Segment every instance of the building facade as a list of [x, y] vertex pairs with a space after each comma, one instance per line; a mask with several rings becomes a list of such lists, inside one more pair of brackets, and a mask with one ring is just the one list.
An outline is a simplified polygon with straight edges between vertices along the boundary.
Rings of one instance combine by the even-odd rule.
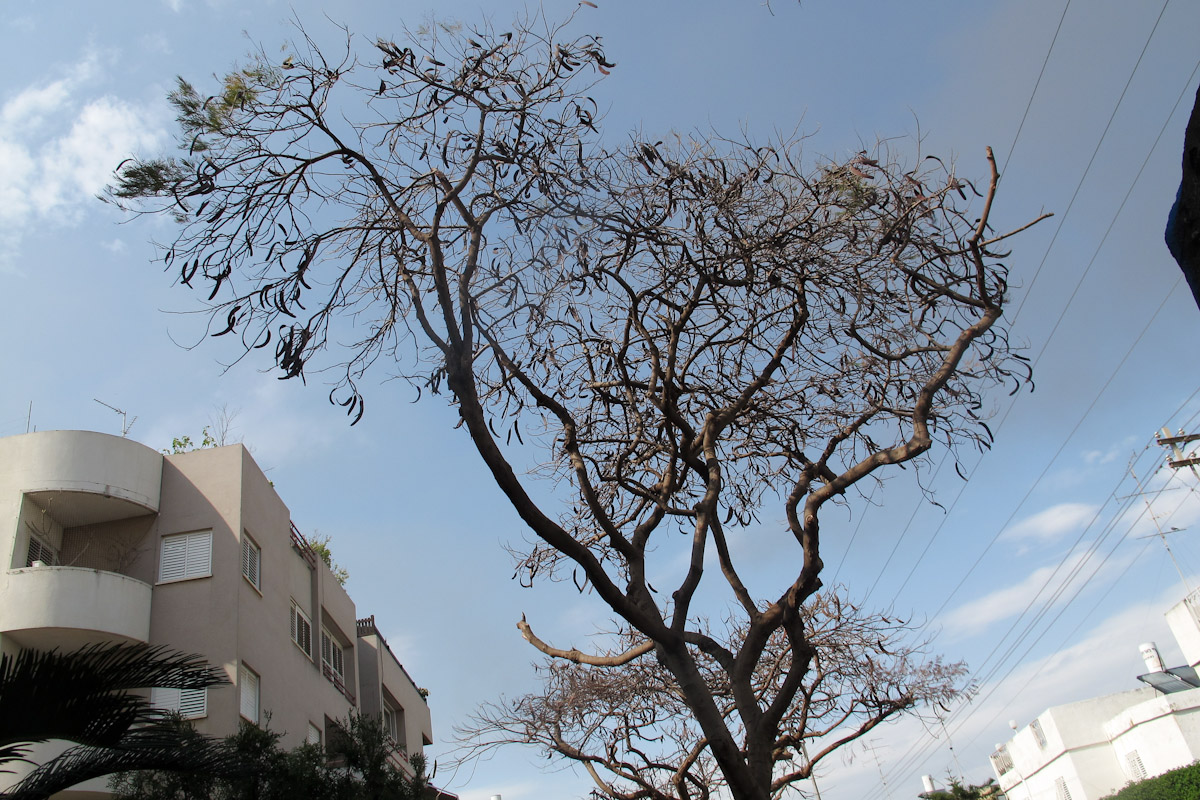
[[990, 759], [1000, 787], [1010, 800], [1095, 800], [1112, 794], [1128, 783], [1143, 780], [1200, 760], [1200, 680], [1195, 669], [1200, 663], [1200, 598], [1193, 594], [1167, 612], [1167, 621], [1189, 664], [1181, 667], [1165, 668], [1152, 642], [1141, 646], [1148, 672], [1137, 677], [1146, 687], [1049, 708], [1005, 743], [997, 746]]
[[[24, 648], [69, 650], [93, 642], [146, 642], [200, 655], [223, 669], [231, 683], [202, 690], [153, 690], [153, 704], [177, 710], [203, 733], [219, 737], [234, 733], [242, 718], [283, 732], [283, 746], [325, 741], [335, 722], [356, 711], [378, 717], [398, 745], [397, 763], [409, 772], [408, 756], [432, 742], [431, 715], [424, 696], [387, 645], [371, 617], [359, 618], [354, 602], [295, 527], [287, 507], [241, 444], [166, 456], [128, 439], [85, 431], [51, 431], [0, 439], [0, 653], [13, 654]], [[104, 781], [91, 781], [70, 794], [79, 797], [105, 795]]]

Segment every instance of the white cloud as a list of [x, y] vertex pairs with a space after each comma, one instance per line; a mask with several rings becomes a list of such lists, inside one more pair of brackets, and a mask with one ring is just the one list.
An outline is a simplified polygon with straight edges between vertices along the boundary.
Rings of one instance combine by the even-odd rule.
[[66, 80], [59, 80], [45, 86], [27, 88], [5, 103], [0, 112], [0, 123], [10, 132], [37, 128], [48, 114], [58, 111], [69, 100], [70, 90]]
[[1115, 460], [1120, 451], [1116, 448], [1111, 448], [1107, 451], [1095, 450], [1090, 450], [1083, 453], [1083, 458], [1086, 464], [1091, 465], [1102, 465], [1107, 464]]
[[1000, 540], [1035, 540], [1041, 543], [1048, 543], [1056, 540], [1065, 534], [1079, 529], [1091, 522], [1098, 510], [1095, 505], [1080, 503], [1060, 503], [1022, 520], [1004, 531]]
[[0, 268], [11, 265], [16, 258], [24, 227], [35, 224], [71, 224], [109, 180], [113, 168], [126, 156], [159, 148], [166, 136], [162, 109], [134, 104], [110, 95], [79, 97], [99, 73], [99, 55], [90, 54], [66, 71], [66, 76], [48, 83], [26, 87], [0, 104]]
[[1036, 596], [1038, 607], [1049, 602], [1052, 609], [1074, 598], [1075, 592], [1073, 588], [1083, 579], [1095, 586], [1103, 584], [1102, 576], [1124, 568], [1132, 556], [1112, 558], [1098, 564], [1096, 554], [1089, 560], [1085, 551], [1070, 556], [1059, 565], [1050, 565], [1037, 569], [1018, 583], [1000, 589], [963, 605], [939, 619], [946, 635], [950, 637], [982, 633], [990, 624], [1021, 614]]

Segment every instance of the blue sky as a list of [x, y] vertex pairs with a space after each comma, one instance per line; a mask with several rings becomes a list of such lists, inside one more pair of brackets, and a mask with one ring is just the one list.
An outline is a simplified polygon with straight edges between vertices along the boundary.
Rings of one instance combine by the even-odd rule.
[[[600, 34], [618, 66], [597, 90], [610, 135], [744, 129], [759, 137], [800, 128], [812, 157], [850, 154], [884, 137], [923, 137], [922, 151], [957, 159], [960, 175], [985, 176], [984, 146], [993, 145], [1004, 171], [994, 219], [1001, 229], [1053, 210], [1057, 216], [1017, 239], [1009, 262], [1018, 304], [1012, 335], [1037, 362], [1035, 392], [994, 398], [996, 447], [981, 458], [964, 453], [965, 486], [948, 464], [929, 480], [947, 512], [925, 503], [907, 475], [824, 525], [828, 573], [872, 605], [890, 605], [937, 633], [932, 647], [978, 668], [979, 699], [946, 722], [958, 762], [972, 781], [988, 777], [987, 752], [1008, 737], [1008, 719], [1024, 723], [1048, 705], [1135, 686], [1139, 642], [1156, 638], [1170, 663], [1180, 663], [1161, 615], [1185, 590], [1160, 544], [1139, 537], [1154, 529], [1139, 498], [1121, 500], [1139, 485], [1162, 488], [1160, 448], [1147, 446], [1159, 426], [1197, 430], [1198, 312], [1160, 238], [1177, 183], [1182, 133], [1195, 91], [1200, 5], [1177, 1], [1164, 6], [1158, 1], [1099, 0], [1070, 7], [1015, 146], [1014, 139], [1063, 11], [1060, 1], [864, 3], [607, 2], [578, 15], [576, 29]], [[479, 702], [530, 689], [534, 654], [514, 628], [522, 613], [552, 642], [578, 645], [604, 618], [594, 598], [560, 585], [520, 589], [503, 545], [525, 537], [439, 398], [412, 405], [410, 391], [377, 375], [362, 424], [350, 429], [315, 377], [307, 388], [263, 372], [266, 363], [243, 362], [226, 371], [236, 352], [196, 340], [189, 296], [153, 263], [152, 240], [171, 236], [162, 221], [130, 222], [92, 197], [124, 155], [169, 147], [171, 117], [163, 99], [177, 73], [201, 84], [260, 42], [269, 52], [289, 39], [294, 18], [324, 41], [337, 41], [331, 18], [367, 38], [396, 37], [427, 18], [433, 7], [418, 2], [240, 3], [212, 0], [99, 4], [5, 1], [0, 30], [5, 57], [0, 89], [0, 354], [0, 436], [59, 427], [120, 432], [120, 418], [95, 398], [137, 417], [129, 436], [159, 449], [184, 432], [194, 437], [222, 405], [236, 411], [237, 432], [271, 476], [302, 531], [329, 534], [361, 613], [372, 613], [417, 682], [430, 688], [439, 756], [454, 725]], [[922, 773], [958, 771], [942, 730], [905, 722], [871, 735], [879, 761], [859, 747], [818, 772], [823, 798], [911, 797]], [[584, 795], [586, 780], [514, 749], [459, 775], [438, 775], [467, 800], [503, 793], [506, 800]], [[1185, 528], [1200, 515], [1186, 476], [1178, 476], [1151, 500], [1160, 526]], [[522, 4], [439, 2], [438, 17], [472, 22], [486, 13], [502, 26]], [[767, 583], [776, 561], [769, 518], [742, 551]], [[1081, 572], [1006, 658], [1028, 603], [1035, 614], [1077, 564]], [[1195, 531], [1172, 534], [1172, 546], [1186, 573], [1200, 572]], [[568, 14], [577, 4], [546, 2], [548, 15]]]

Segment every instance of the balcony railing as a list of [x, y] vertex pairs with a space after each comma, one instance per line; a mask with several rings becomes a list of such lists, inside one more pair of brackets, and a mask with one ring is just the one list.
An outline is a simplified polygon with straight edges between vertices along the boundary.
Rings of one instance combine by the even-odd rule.
[[294, 522], [289, 521], [290, 527], [290, 534], [292, 545], [303, 558], [309, 563], [310, 567], [315, 569], [318, 557], [313, 549], [298, 529]]
[[357, 706], [356, 696], [347, 688], [343, 677], [333, 670], [328, 663], [322, 662], [322, 672], [325, 678], [330, 681], [339, 692], [353, 705]]
[[1007, 747], [1003, 746], [989, 757], [998, 775], [1002, 776], [1014, 768], [1014, 764]]

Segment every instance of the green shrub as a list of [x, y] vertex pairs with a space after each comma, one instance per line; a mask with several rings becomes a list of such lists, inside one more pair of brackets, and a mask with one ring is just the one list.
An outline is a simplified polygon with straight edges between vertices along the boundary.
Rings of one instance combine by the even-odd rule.
[[1103, 799], [1106, 800], [1200, 800], [1200, 761], [1189, 766], [1183, 767], [1143, 781], [1129, 784], [1118, 792]]

